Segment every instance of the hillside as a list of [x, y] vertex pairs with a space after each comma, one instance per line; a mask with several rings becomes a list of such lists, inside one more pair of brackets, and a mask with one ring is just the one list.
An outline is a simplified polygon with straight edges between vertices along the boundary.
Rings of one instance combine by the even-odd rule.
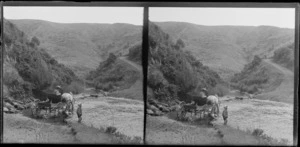
[[277, 77], [272, 77], [272, 73], [270, 77], [273, 78], [274, 78], [274, 82], [271, 84], [269, 89], [274, 88], [274, 90], [270, 90], [266, 89], [267, 90], [263, 93], [258, 95], [257, 98], [262, 99], [267, 99], [277, 101], [285, 102], [289, 103], [293, 103], [294, 101], [294, 73], [288, 69], [277, 64], [272, 62], [273, 61], [266, 59], [268, 60], [264, 60], [264, 65], [273, 70], [270, 72], [280, 75], [277, 79]]
[[[111, 95], [117, 97], [124, 97], [128, 98], [133, 99], [143, 100], [143, 89], [142, 91], [143, 83], [143, 74], [141, 65], [135, 62], [141, 62], [139, 61], [134, 62], [128, 59], [133, 59], [125, 56], [118, 57], [112, 53], [110, 53], [109, 57], [104, 61], [100, 63], [96, 70], [90, 71], [87, 77], [87, 80], [92, 81], [94, 87], [99, 90], [107, 91], [111, 92]], [[141, 50], [141, 46], [134, 49]], [[135, 59], [139, 57], [133, 58]], [[136, 54], [139, 55], [141, 54]]]
[[148, 95], [149, 95], [148, 99], [153, 98], [157, 99], [161, 101], [170, 101], [174, 100], [178, 98], [187, 101], [191, 100], [191, 97], [187, 94], [191, 93], [196, 92], [201, 88], [205, 87], [209, 89], [209, 93], [217, 93], [222, 94], [219, 89], [215, 89], [217, 85], [222, 83], [222, 80], [217, 73], [213, 71], [208, 67], [204, 65], [198, 60], [188, 51], [184, 51], [185, 43], [179, 39], [174, 43], [171, 39], [170, 35], [161, 30], [158, 26], [153, 23], [150, 23], [149, 30], [149, 52], [148, 61], [149, 65], [148, 72], [148, 82], [147, 84], [149, 92]]
[[289, 44], [280, 48], [275, 51], [273, 57], [272, 56], [272, 61], [285, 67], [293, 71], [294, 71], [294, 60], [295, 62], [294, 55], [295, 54], [294, 51], [295, 47], [294, 43], [290, 44]]
[[142, 27], [129, 24], [118, 23], [112, 24], [99, 24], [77, 23], [72, 24], [60, 23], [56, 23], [47, 21], [37, 20], [9, 20], [13, 23], [30, 37], [37, 36], [40, 40], [41, 46], [60, 63], [62, 63], [71, 68], [78, 76], [83, 77], [91, 70], [95, 70], [99, 62], [106, 60], [106, 59], [111, 52], [117, 55], [123, 55], [128, 53], [128, 49], [133, 46], [141, 42], [142, 38]]
[[4, 89], [5, 96], [11, 96], [18, 99], [32, 97], [32, 89], [39, 90], [46, 90], [58, 84], [62, 85], [64, 87], [74, 82], [79, 80], [72, 70], [59, 63], [40, 47], [38, 38], [29, 39], [26, 33], [21, 31], [12, 23], [10, 21], [4, 20], [4, 42], [5, 48], [3, 74], [4, 80]]
[[186, 46], [184, 49], [192, 52], [192, 54], [204, 64], [208, 66], [212, 69], [218, 72], [220, 76], [228, 80], [233, 74], [242, 70], [245, 64], [252, 60], [255, 55], [264, 56], [273, 56], [274, 51], [281, 47], [294, 41], [294, 30], [267, 26], [260, 26], [256, 27], [250, 26], [205, 26], [182, 22], [155, 22], [162, 30], [171, 36], [173, 41], [176, 41], [179, 37], [185, 42]]
[[236, 88], [244, 92], [253, 93], [251, 94], [256, 94], [256, 98], [261, 99], [265, 99], [284, 102], [293, 103], [294, 85], [293, 87], [294, 81], [294, 77], [293, 72], [273, 62], [269, 59], [262, 60], [257, 56], [255, 56], [252, 62], [248, 63], [240, 73], [235, 74], [232, 80], [232, 87]]

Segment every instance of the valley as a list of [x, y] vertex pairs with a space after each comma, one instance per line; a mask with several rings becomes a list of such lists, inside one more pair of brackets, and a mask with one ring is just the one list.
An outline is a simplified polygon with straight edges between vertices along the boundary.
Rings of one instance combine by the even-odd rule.
[[202, 62], [220, 74], [221, 77], [225, 80], [229, 80], [234, 73], [241, 71], [244, 65], [248, 62], [252, 60], [253, 56], [258, 55], [262, 57], [266, 56], [271, 57], [275, 51], [281, 47], [294, 42], [294, 29], [279, 28], [268, 26], [260, 26], [256, 27], [250, 26], [206, 26], [182, 22], [153, 22], [161, 28], [165, 33], [169, 34], [174, 42], [180, 38], [185, 42], [185, 47], [183, 50], [191, 51], [194, 56]]
[[117, 55], [124, 55], [128, 53], [128, 49], [141, 41], [142, 37], [142, 27], [129, 24], [120, 23], [112, 24], [90, 24], [78, 23], [72, 24], [56, 23], [47, 21], [37, 20], [9, 20], [13, 23], [22, 31], [27, 34], [30, 39], [34, 36], [38, 37], [41, 43], [40, 46], [46, 50], [50, 55], [61, 63], [71, 68], [79, 77], [84, 78], [89, 70], [95, 69], [101, 61], [105, 60], [111, 52]]
[[[80, 102], [83, 106], [83, 118], [82, 123], [78, 123], [76, 114], [68, 119], [66, 124], [44, 120], [33, 119], [25, 113], [9, 114], [4, 114], [4, 141], [8, 143], [16, 142], [45, 143], [68, 143], [141, 144], [145, 134], [146, 144], [223, 145], [291, 145], [293, 141], [294, 80], [293, 65], [290, 58], [293, 52], [279, 59], [275, 55], [278, 50], [293, 50], [294, 30], [269, 26], [205, 26], [188, 23], [176, 22], [149, 22], [149, 42], [148, 73], [143, 73], [141, 62], [145, 60], [142, 56], [142, 27], [123, 23], [107, 24], [67, 24], [36, 20], [5, 20], [4, 27], [5, 38], [4, 45], [7, 52], [4, 58], [4, 97], [24, 101], [31, 99], [42, 99], [47, 98], [34, 95], [32, 91], [44, 91], [52, 93], [56, 85], [61, 85], [65, 92], [74, 92], [75, 104], [75, 110]], [[227, 105], [229, 109], [229, 123], [224, 127], [222, 117], [213, 122], [213, 126], [199, 125], [197, 121], [193, 122], [183, 122], [175, 120], [176, 111], [162, 112], [162, 108], [152, 105], [158, 112], [156, 117], [145, 113], [144, 102], [148, 104], [152, 101], [158, 101], [168, 106], [179, 101], [189, 103], [199, 96], [200, 90], [205, 87], [210, 95], [219, 95], [222, 110], [223, 106]], [[256, 129], [262, 129], [271, 140], [251, 134]], [[147, 74], [147, 102], [143, 94], [143, 78]], [[117, 132], [108, 134], [107, 128], [116, 128]], [[144, 115], [147, 115], [146, 125], [144, 123]], [[249, 94], [254, 98], [249, 100]], [[146, 130], [144, 135], [144, 125]]]

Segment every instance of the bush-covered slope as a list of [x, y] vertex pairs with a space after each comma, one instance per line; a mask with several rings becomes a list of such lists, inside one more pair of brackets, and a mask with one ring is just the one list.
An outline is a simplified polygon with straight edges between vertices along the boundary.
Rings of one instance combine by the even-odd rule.
[[26, 34], [18, 29], [15, 25], [8, 21], [4, 19], [4, 43], [5, 47], [4, 62], [4, 71], [3, 73], [4, 83], [8, 88], [10, 95], [16, 98], [24, 97], [32, 95], [32, 89], [39, 90], [44, 90], [50, 88], [54, 85], [59, 84], [64, 86], [69, 84], [73, 81], [78, 79], [72, 70], [59, 63], [40, 47], [38, 38], [34, 37], [30, 40]]
[[239, 73], [235, 74], [231, 81], [233, 87], [239, 89], [244, 92], [254, 93], [259, 92], [260, 89], [264, 88], [264, 84], [265, 84], [268, 82], [269, 78], [269, 76], [266, 68], [261, 68], [262, 66], [262, 60], [260, 57], [256, 56], [255, 56], [253, 60], [249, 63], [245, 65], [244, 69]]
[[188, 51], [183, 51], [185, 44], [180, 38], [174, 44], [169, 34], [164, 33], [155, 23], [149, 23], [149, 54], [148, 61], [149, 65], [148, 72], [148, 81], [147, 85], [150, 91], [154, 91], [152, 97], [161, 101], [166, 101], [173, 100], [179, 98], [183, 100], [189, 100], [188, 93], [192, 93], [196, 91], [200, 88], [207, 87], [212, 94], [217, 92], [213, 90], [218, 84], [223, 82], [217, 73], [211, 70], [206, 66], [205, 66], [198, 60]]
[[273, 58], [273, 62], [274, 62], [283, 66], [293, 71], [294, 69], [294, 49], [295, 47], [293, 42], [292, 44], [290, 44], [280, 48], [274, 52]]
[[57, 60], [73, 70], [76, 74], [81, 77], [85, 77], [88, 72], [97, 68], [99, 62], [104, 61], [108, 57], [109, 53], [113, 53], [116, 55], [123, 55], [128, 54], [130, 48], [142, 40], [142, 27], [129, 24], [118, 23], [112, 24], [100, 24], [78, 23], [71, 24], [57, 23], [47, 21], [37, 20], [10, 20], [15, 24], [23, 31], [31, 37], [36, 35], [40, 40], [41, 47], [45, 48], [46, 51]]
[[119, 58], [112, 53], [111, 52], [109, 56], [105, 61], [101, 62], [96, 70], [90, 72], [87, 77], [87, 80], [92, 81], [93, 81], [94, 85], [96, 89], [100, 89], [106, 91], [111, 91], [128, 89], [129, 88], [137, 82], [137, 81], [142, 79], [140, 71], [138, 70], [133, 66], [127, 62]]
[[180, 37], [185, 43], [185, 48], [182, 50], [187, 50], [192, 52], [192, 54], [204, 64], [208, 66], [219, 74], [223, 79], [228, 80], [233, 74], [242, 70], [245, 64], [251, 61], [255, 55], [271, 57], [274, 51], [285, 44], [294, 42], [294, 29], [288, 29], [269, 26], [260, 26], [256, 27], [252, 26], [206, 26], [182, 22], [155, 22], [162, 30], [172, 36], [174, 42]]

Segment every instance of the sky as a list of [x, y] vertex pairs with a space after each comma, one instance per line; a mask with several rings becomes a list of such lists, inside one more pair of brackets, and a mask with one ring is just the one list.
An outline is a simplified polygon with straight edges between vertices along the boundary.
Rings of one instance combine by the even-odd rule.
[[[191, 7], [187, 8], [167, 8], [161, 7], [157, 8], [149, 8], [149, 20], [161, 22], [164, 21], [170, 21], [187, 22], [202, 25], [210, 25], [208, 26], [222, 25], [256, 26], [263, 25], [274, 26], [284, 28], [294, 28], [295, 22], [295, 8], [206, 8], [195, 8]], [[143, 7], [22, 7], [4, 6], [4, 18], [9, 19], [36, 19], [62, 23], [127, 23], [137, 25], [143, 25]]]
[[274, 26], [284, 28], [295, 28], [295, 8], [192, 8], [194, 7], [186, 8], [168, 8], [158, 7], [156, 8], [149, 8], [149, 20], [155, 22], [172, 21], [187, 22], [202, 25], [214, 26], [217, 25], [229, 25], [250, 26], [258, 26], [263, 25]]
[[3, 13], [4, 18], [9, 19], [35, 19], [61, 23], [127, 23], [137, 25], [143, 25], [143, 7], [22, 7], [4, 6]]

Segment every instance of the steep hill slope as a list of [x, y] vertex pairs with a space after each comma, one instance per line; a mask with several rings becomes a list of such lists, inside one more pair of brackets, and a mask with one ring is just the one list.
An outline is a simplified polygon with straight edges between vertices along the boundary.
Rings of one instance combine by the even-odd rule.
[[262, 60], [256, 55], [254, 59], [251, 63], [247, 64], [241, 72], [235, 75], [231, 81], [233, 83], [232, 86], [246, 92], [257, 94], [255, 98], [262, 99], [267, 99], [271, 100], [284, 102], [293, 103], [294, 86], [294, 75], [292, 71], [275, 63], [273, 63], [270, 59], [266, 59]]
[[269, 77], [272, 78], [276, 78], [272, 84], [270, 84], [270, 89], [273, 88], [275, 89], [273, 90], [267, 91], [257, 96], [257, 98], [262, 99], [267, 99], [272, 100], [285, 102], [292, 103], [294, 102], [294, 73], [288, 69], [284, 67], [272, 62], [271, 60], [267, 59], [268, 60], [264, 60], [263, 64], [265, 64], [265, 66], [270, 66], [268, 67], [274, 71], [271, 72], [279, 74], [281, 76], [275, 77]]
[[170, 35], [161, 30], [159, 26], [155, 25], [154, 23], [150, 23], [149, 30], [149, 54], [148, 59], [149, 63], [148, 74], [147, 80], [148, 78], [148, 88], [152, 89], [154, 96], [150, 97], [157, 99], [161, 101], [166, 101], [173, 100], [178, 98], [184, 100], [188, 101], [191, 99], [188, 95], [189, 92], [197, 91], [201, 88], [206, 87], [210, 93], [217, 93], [220, 91], [214, 91], [215, 85], [222, 83], [222, 80], [217, 73], [213, 71], [208, 67], [204, 65], [198, 60], [188, 51], [184, 51], [184, 42], [180, 41], [180, 38], [175, 44], [171, 39]]
[[143, 72], [142, 67], [141, 65], [131, 61], [126, 57], [120, 57], [119, 59], [128, 64], [127, 66], [129, 66], [133, 67], [133, 70], [137, 70], [135, 71], [139, 72], [139, 77], [134, 84], [133, 84], [127, 89], [120, 90], [116, 91], [115, 91], [110, 95], [117, 97], [122, 97], [134, 99], [140, 100], [144, 100], [143, 97]]
[[290, 44], [289, 44], [278, 49], [274, 52], [274, 56], [272, 57], [272, 61], [285, 67], [293, 71], [294, 71], [294, 60], [295, 62], [294, 57], [295, 53], [294, 52], [295, 47], [294, 43]]
[[31, 37], [35, 36], [39, 38], [41, 43], [41, 47], [45, 48], [46, 51], [61, 63], [65, 64], [72, 69], [75, 73], [81, 77], [85, 76], [89, 70], [95, 69], [100, 61], [104, 61], [108, 56], [109, 53], [112, 52], [118, 55], [123, 55], [128, 53], [128, 49], [132, 46], [142, 41], [142, 30], [141, 32], [142, 27], [129, 24], [115, 23], [117, 24], [87, 24], [81, 23], [71, 24], [57, 23], [39, 20], [10, 20], [15, 24], [23, 31]]
[[191, 51], [196, 58], [201, 60], [203, 63], [216, 71], [223, 77], [227, 79], [233, 74], [242, 70], [243, 66], [251, 60], [256, 54], [262, 57], [265, 55], [270, 57], [276, 49], [289, 43], [294, 42], [294, 29], [286, 29], [268, 26], [261, 26], [257, 27], [247, 26], [205, 26], [181, 22], [154, 22], [159, 26], [175, 40], [181, 38], [187, 46], [183, 49]]
[[128, 98], [133, 99], [143, 100], [143, 73], [141, 65], [129, 60], [128, 57], [118, 57], [116, 56], [112, 53], [110, 53], [109, 57], [104, 61], [100, 63], [96, 70], [90, 71], [87, 77], [87, 80], [93, 81], [93, 86], [97, 89], [103, 90], [106, 91], [110, 91], [112, 96], [119, 97], [124, 97]]
[[25, 33], [21, 31], [12, 23], [10, 21], [4, 20], [4, 43], [5, 47], [4, 62], [4, 70], [3, 74], [4, 80], [4, 84], [7, 88], [6, 94], [12, 96], [16, 98], [24, 98], [32, 96], [32, 89], [39, 90], [44, 90], [58, 84], [65, 86], [70, 84], [74, 81], [79, 80], [72, 70], [59, 63], [40, 47], [38, 38], [35, 38], [30, 41]]

